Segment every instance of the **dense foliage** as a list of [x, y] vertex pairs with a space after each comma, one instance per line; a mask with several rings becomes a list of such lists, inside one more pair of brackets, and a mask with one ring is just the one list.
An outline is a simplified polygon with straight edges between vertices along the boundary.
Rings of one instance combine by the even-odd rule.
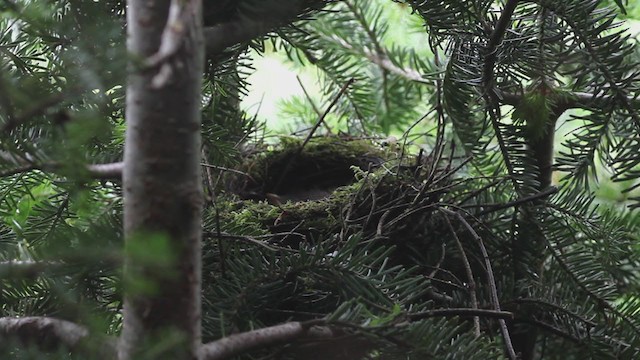
[[[208, 56], [202, 99], [203, 166], [206, 206], [203, 221], [203, 336], [205, 341], [292, 320], [328, 326], [343, 337], [290, 342], [244, 354], [244, 358], [396, 358], [499, 359], [520, 351], [523, 359], [634, 359], [640, 357], [639, 286], [636, 199], [640, 144], [637, 48], [617, 18], [623, 3], [586, 0], [548, 1], [308, 1], [296, 21], [266, 35]], [[126, 67], [124, 3], [117, 1], [0, 1], [0, 317], [47, 315], [87, 325], [95, 333], [113, 335], [121, 331], [122, 286], [121, 266], [123, 257], [121, 181], [112, 164], [122, 160], [125, 128], [124, 105]], [[328, 107], [332, 112], [320, 130], [302, 132], [324, 138], [319, 140], [283, 139], [273, 144], [253, 115], [240, 110], [254, 53], [278, 50], [297, 66], [314, 69], [319, 75], [322, 99], [292, 98], [287, 111], [300, 114], [301, 126], [314, 125]], [[289, 163], [278, 169], [274, 185], [252, 184], [251, 193], [238, 191], [239, 182], [256, 179], [268, 162], [261, 158], [294, 150], [289, 161], [314, 148], [353, 146], [354, 140], [366, 142], [367, 150], [357, 152], [367, 165], [347, 164], [354, 177], [319, 204], [331, 225], [314, 230], [304, 217], [291, 219], [299, 203], [265, 203], [272, 193], [284, 195], [279, 183], [291, 170]], [[205, 25], [212, 26], [237, 18], [266, 16], [271, 1], [225, 1], [205, 9]], [[622, 183], [624, 206], [595, 206], [593, 197], [600, 176]], [[425, 41], [419, 48], [389, 37], [396, 12], [405, 12]], [[161, 266], [170, 258], [162, 238], [149, 239], [147, 248], [127, 249], [127, 254]], [[35, 358], [31, 352], [0, 341], [0, 350], [15, 358]], [[571, 129], [564, 140], [552, 136], [561, 127]], [[386, 136], [401, 133], [400, 140]]]

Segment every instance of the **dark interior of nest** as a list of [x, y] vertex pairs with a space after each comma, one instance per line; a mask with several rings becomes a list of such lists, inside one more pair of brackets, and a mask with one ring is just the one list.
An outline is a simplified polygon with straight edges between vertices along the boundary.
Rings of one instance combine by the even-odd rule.
[[297, 202], [328, 198], [336, 188], [351, 184], [355, 181], [353, 166], [365, 171], [377, 167], [383, 162], [382, 153], [379, 148], [369, 141], [359, 140], [346, 141], [338, 138], [321, 138], [310, 141], [303, 149], [301, 141], [291, 140], [284, 143], [281, 149], [261, 153], [247, 159], [240, 169], [248, 175], [239, 177], [235, 175], [232, 182], [227, 188], [244, 200], [266, 200], [272, 203]]

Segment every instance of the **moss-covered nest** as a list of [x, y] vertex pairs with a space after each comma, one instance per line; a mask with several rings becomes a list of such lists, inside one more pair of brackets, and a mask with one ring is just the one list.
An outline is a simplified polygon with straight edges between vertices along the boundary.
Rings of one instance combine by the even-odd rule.
[[[218, 196], [215, 216], [204, 216], [216, 223], [205, 223], [205, 273], [224, 273], [224, 266], [237, 266], [235, 260], [251, 253], [249, 261], [259, 263], [262, 255], [273, 266], [304, 260], [308, 256], [323, 258], [343, 254], [380, 253], [386, 268], [407, 269], [429, 284], [429, 291], [419, 294], [421, 300], [450, 305], [466, 299], [464, 280], [468, 270], [459, 251], [459, 245], [477, 246], [476, 240], [447, 212], [472, 195], [451, 176], [460, 163], [453, 165], [451, 155], [434, 163], [431, 156], [420, 152], [412, 156], [395, 144], [385, 146], [371, 141], [334, 138], [316, 138], [300, 150], [303, 141], [288, 140], [277, 146], [252, 152], [233, 172], [226, 172], [226, 191]], [[308, 288], [311, 297], [321, 293], [323, 299], [310, 303], [307, 297], [292, 296], [284, 303], [272, 306], [285, 312], [264, 314], [269, 324], [287, 321], [291, 308], [303, 312], [316, 312], [325, 305], [328, 310], [348, 297], [340, 292], [338, 287], [330, 290], [323, 281], [307, 277], [306, 272], [293, 267], [277, 288], [293, 292]], [[314, 198], [303, 193], [321, 190], [324, 195]], [[481, 273], [484, 268], [480, 262], [473, 262], [473, 269]]]
[[227, 229], [247, 235], [272, 235], [271, 240], [281, 246], [297, 247], [302, 242], [309, 243], [337, 236], [343, 237], [351, 233], [363, 232], [366, 238], [392, 242], [410, 253], [430, 253], [423, 247], [439, 234], [444, 225], [431, 222], [432, 209], [427, 205], [438, 201], [444, 193], [442, 185], [447, 180], [441, 171], [433, 171], [433, 166], [424, 155], [407, 156], [395, 146], [383, 146], [369, 140], [357, 140], [331, 137], [313, 139], [302, 148], [302, 140], [286, 139], [279, 146], [249, 155], [238, 169], [242, 174], [237, 173], [227, 179], [227, 189], [241, 200], [230, 203], [223, 216]]

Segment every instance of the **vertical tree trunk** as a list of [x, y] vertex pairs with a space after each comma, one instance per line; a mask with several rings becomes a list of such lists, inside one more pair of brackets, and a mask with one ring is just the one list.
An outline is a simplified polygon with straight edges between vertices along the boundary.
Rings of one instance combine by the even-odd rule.
[[550, 118], [546, 126], [545, 135], [540, 138], [535, 140], [531, 139], [529, 141], [529, 146], [533, 156], [536, 160], [539, 172], [538, 180], [540, 184], [538, 190], [541, 191], [549, 187], [552, 183], [553, 168], [554, 148], [554, 139], [556, 123], [561, 113], [561, 111], [553, 110], [550, 115]]
[[[517, 262], [514, 268], [514, 278], [516, 282], [526, 279], [525, 284], [536, 280], [531, 278], [531, 274], [535, 274], [540, 282], [543, 276], [543, 264], [546, 252], [546, 243], [544, 239], [545, 234], [541, 230], [539, 224], [530, 220], [534, 217], [524, 214], [519, 223], [520, 231], [517, 244], [513, 252], [514, 258]], [[554, 150], [554, 139], [556, 123], [563, 110], [555, 108], [550, 113], [550, 117], [545, 130], [544, 136], [538, 139], [527, 139], [529, 148], [538, 168], [538, 177], [539, 185], [537, 191], [542, 191], [552, 185]], [[518, 324], [512, 328], [512, 338], [514, 347], [520, 355], [520, 360], [532, 360], [537, 358], [537, 343], [539, 331], [536, 327], [529, 324]], [[514, 298], [530, 297], [526, 289], [517, 289]], [[533, 318], [533, 313], [525, 312], [519, 316], [526, 318]], [[545, 200], [540, 200], [541, 204]]]
[[[201, 81], [204, 64], [200, 0], [129, 0], [127, 9], [128, 35], [127, 47], [132, 58], [127, 90], [125, 164], [123, 176], [124, 192], [124, 221], [127, 255], [124, 273], [125, 282], [124, 322], [119, 353], [119, 359], [197, 359], [201, 341], [200, 319], [201, 315], [200, 293], [201, 283], [201, 222], [202, 200], [200, 166], [200, 113]], [[152, 66], [150, 59], [162, 52], [160, 48], [168, 45], [166, 32], [173, 32], [173, 42], [178, 45]], [[167, 26], [170, 6], [183, 12], [174, 23]]]

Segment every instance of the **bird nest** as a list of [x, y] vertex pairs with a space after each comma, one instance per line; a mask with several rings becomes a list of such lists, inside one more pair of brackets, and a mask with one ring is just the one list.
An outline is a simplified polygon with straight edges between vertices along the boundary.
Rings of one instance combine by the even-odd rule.
[[434, 240], [439, 244], [438, 234], [449, 229], [445, 225], [433, 218], [434, 206], [447, 192], [448, 173], [438, 167], [423, 152], [410, 156], [398, 145], [360, 139], [327, 137], [313, 139], [305, 144], [299, 139], [288, 139], [272, 149], [254, 152], [245, 159], [236, 172], [226, 178], [226, 188], [235, 200], [228, 202], [222, 216], [226, 230], [252, 236], [256, 235], [269, 236], [271, 245], [296, 248], [303, 244], [313, 244], [328, 238], [345, 237], [359, 232], [363, 239], [393, 243], [398, 249], [395, 259], [400, 262], [417, 261], [417, 257], [430, 256]]

